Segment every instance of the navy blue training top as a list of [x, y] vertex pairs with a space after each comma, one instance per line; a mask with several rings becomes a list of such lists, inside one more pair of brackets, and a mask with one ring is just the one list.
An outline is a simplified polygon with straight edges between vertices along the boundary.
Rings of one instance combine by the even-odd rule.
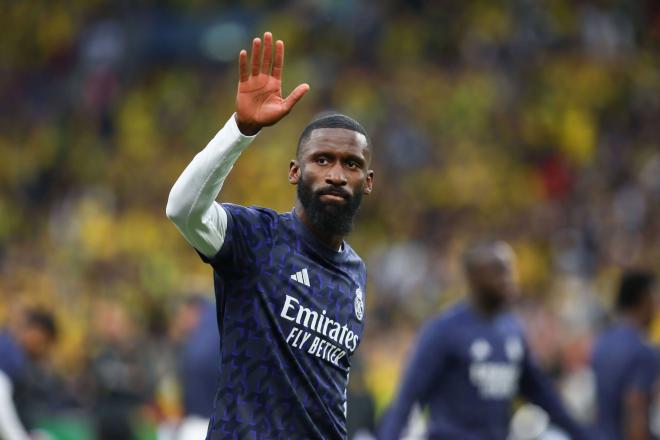
[[644, 341], [640, 332], [627, 323], [620, 322], [606, 330], [600, 335], [594, 347], [592, 358], [592, 365], [596, 380], [597, 406], [597, 419], [596, 428], [599, 439], [608, 440], [617, 440], [625, 438], [623, 422], [623, 401], [627, 392], [636, 391], [646, 395], [651, 401], [654, 383], [658, 380], [660, 365], [660, 359], [657, 352], [649, 344]]
[[223, 204], [228, 220], [225, 240], [217, 255], [208, 261], [213, 266], [220, 338], [220, 371], [217, 391], [207, 439], [346, 439], [346, 393], [351, 357], [361, 341], [364, 327], [364, 298], [366, 279], [365, 264], [345, 241], [340, 252], [329, 249], [306, 228], [294, 213], [279, 214], [270, 209]]
[[574, 439], [585, 438], [587, 434], [571, 420], [564, 410], [550, 383], [531, 357], [521, 326], [512, 313], [501, 313], [491, 318], [483, 316], [469, 303], [461, 302], [426, 324], [421, 332], [411, 360], [405, 372], [397, 397], [383, 418], [378, 439], [399, 439], [413, 405], [417, 403], [429, 408], [428, 439], [483, 440], [503, 440], [507, 439], [513, 399], [520, 394], [545, 409], [555, 423], [568, 431]]
[[205, 300], [202, 305], [199, 323], [183, 343], [179, 357], [180, 378], [182, 385], [184, 412], [186, 416], [196, 416], [211, 419], [213, 404], [218, 377], [219, 348], [220, 344], [217, 329], [217, 322], [214, 302]]

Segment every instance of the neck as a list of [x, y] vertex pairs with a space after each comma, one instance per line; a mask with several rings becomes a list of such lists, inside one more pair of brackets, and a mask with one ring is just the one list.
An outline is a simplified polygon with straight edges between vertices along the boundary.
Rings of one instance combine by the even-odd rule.
[[477, 295], [474, 292], [471, 296], [471, 302], [478, 313], [486, 317], [491, 318], [502, 312], [507, 308], [507, 304], [503, 302], [494, 302], [485, 300]]
[[624, 312], [620, 314], [620, 319], [637, 330], [641, 333], [645, 334], [649, 331], [649, 326], [644, 319], [640, 317], [638, 313], [632, 312]]
[[295, 208], [295, 213], [306, 228], [325, 245], [331, 249], [338, 252], [340, 252], [344, 236], [335, 234], [328, 234], [315, 228], [307, 215], [305, 210], [300, 201], [296, 199]]

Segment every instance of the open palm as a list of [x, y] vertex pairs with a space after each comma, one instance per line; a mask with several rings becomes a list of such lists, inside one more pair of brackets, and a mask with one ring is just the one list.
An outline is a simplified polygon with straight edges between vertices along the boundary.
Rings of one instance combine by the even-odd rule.
[[239, 70], [240, 76], [236, 101], [236, 111], [238, 128], [245, 134], [251, 135], [256, 133], [263, 127], [273, 125], [285, 116], [309, 89], [308, 84], [302, 84], [296, 87], [286, 98], [282, 97], [281, 83], [284, 55], [284, 43], [279, 40], [275, 43], [275, 55], [273, 61], [272, 38], [272, 33], [266, 32], [263, 39], [263, 52], [261, 39], [257, 38], [253, 39], [251, 68], [248, 68], [248, 58], [246, 50], [242, 50], [239, 55]]

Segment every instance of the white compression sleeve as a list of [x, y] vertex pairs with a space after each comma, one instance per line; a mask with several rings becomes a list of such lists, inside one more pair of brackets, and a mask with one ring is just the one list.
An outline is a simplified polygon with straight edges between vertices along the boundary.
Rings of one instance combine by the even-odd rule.
[[15, 407], [12, 396], [13, 390], [12, 384], [10, 380], [4, 372], [0, 369], [0, 439], [15, 440], [29, 440], [29, 436], [22, 425], [16, 413]]
[[215, 202], [225, 179], [243, 150], [250, 144], [255, 137], [243, 135], [238, 128], [234, 114], [201, 152], [197, 154], [178, 179], [171, 190], [166, 209], [167, 217], [172, 220], [185, 238], [193, 247], [210, 259], [219, 251], [224, 241], [227, 224], [227, 215], [221, 205]]

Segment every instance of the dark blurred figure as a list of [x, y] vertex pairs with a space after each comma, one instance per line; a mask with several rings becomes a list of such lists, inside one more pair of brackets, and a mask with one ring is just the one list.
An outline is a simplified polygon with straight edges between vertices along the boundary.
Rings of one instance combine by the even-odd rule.
[[353, 440], [359, 440], [373, 438], [373, 434], [375, 430], [375, 402], [373, 396], [367, 387], [365, 373], [365, 367], [359, 355], [354, 360], [351, 369], [347, 393], [347, 417], [348, 439]]
[[181, 440], [187, 439], [204, 438], [207, 430], [212, 412], [218, 377], [218, 371], [220, 348], [220, 344], [215, 305], [212, 301], [200, 295], [191, 295], [185, 299], [179, 308], [174, 326], [177, 332], [177, 337], [180, 341], [178, 360], [180, 382], [182, 387], [184, 418], [177, 437]]
[[96, 310], [94, 322], [98, 340], [88, 370], [98, 440], [130, 440], [136, 438], [134, 423], [136, 413], [149, 399], [151, 392], [147, 378], [146, 352], [142, 349], [141, 344], [132, 322], [122, 307], [115, 303], [104, 303]]
[[64, 390], [51, 371], [47, 364], [48, 355], [57, 338], [57, 327], [53, 315], [46, 311], [38, 309], [28, 309], [24, 313], [16, 329], [0, 331], [0, 438], [15, 440], [28, 439], [27, 429], [33, 429], [40, 416], [46, 415], [66, 400]]
[[588, 434], [572, 420], [566, 412], [549, 380], [537, 365], [527, 345], [521, 324], [509, 309], [518, 295], [514, 253], [509, 245], [501, 241], [481, 244], [469, 249], [464, 258], [464, 267], [470, 288], [468, 300], [460, 302], [426, 324], [422, 330], [411, 360], [406, 370], [397, 396], [390, 410], [385, 414], [379, 433], [381, 439], [399, 439], [414, 404], [418, 403], [429, 408], [428, 439], [506, 440], [509, 436], [509, 425], [513, 401], [519, 394], [544, 409], [552, 421], [571, 435], [574, 440], [587, 438]]
[[655, 278], [652, 273], [640, 271], [623, 273], [616, 301], [617, 316], [615, 322], [599, 336], [594, 348], [592, 363], [596, 379], [597, 407], [597, 426], [598, 438], [604, 440], [650, 440], [650, 411], [653, 387], [658, 379], [660, 367], [660, 359], [657, 352], [648, 342], [647, 335], [656, 306], [655, 287]]

